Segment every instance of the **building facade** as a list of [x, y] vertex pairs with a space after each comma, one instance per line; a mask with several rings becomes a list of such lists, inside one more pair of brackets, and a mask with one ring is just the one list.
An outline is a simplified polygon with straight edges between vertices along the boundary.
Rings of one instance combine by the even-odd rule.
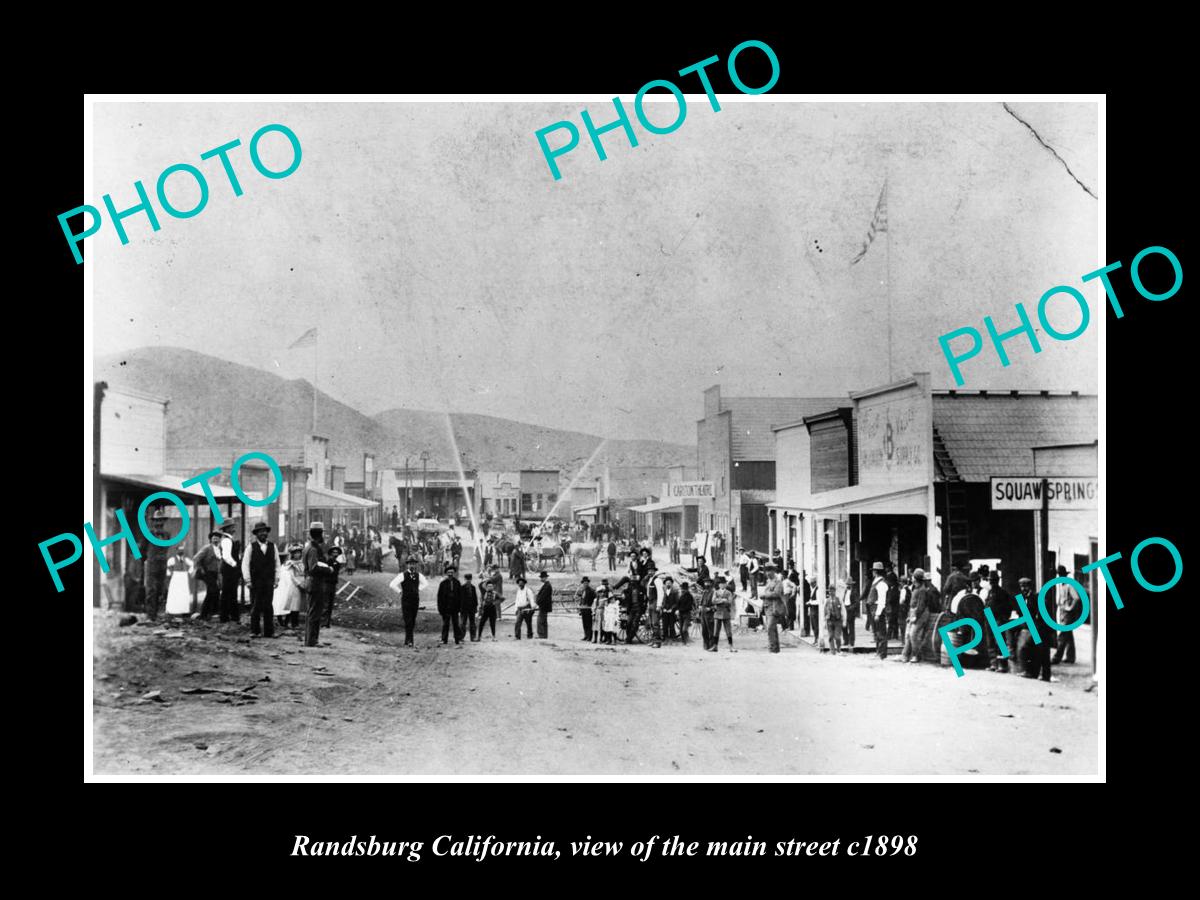
[[764, 553], [769, 547], [767, 508], [775, 499], [776, 477], [775, 437], [771, 426], [801, 420], [804, 416], [827, 411], [841, 402], [838, 398], [775, 398], [722, 396], [720, 384], [704, 391], [704, 417], [697, 422], [697, 480], [714, 483], [710, 508], [702, 511], [701, 529], [726, 535], [730, 547], [742, 546]]

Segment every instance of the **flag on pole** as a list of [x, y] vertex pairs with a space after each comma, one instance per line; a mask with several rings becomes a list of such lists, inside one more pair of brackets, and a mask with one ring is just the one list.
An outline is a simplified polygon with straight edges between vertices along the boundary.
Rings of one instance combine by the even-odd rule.
[[863, 247], [851, 262], [851, 265], [856, 264], [865, 256], [877, 233], [887, 232], [887, 182], [885, 181], [881, 191], [873, 217]]
[[317, 327], [313, 327], [309, 329], [299, 338], [287, 348], [288, 350], [312, 346], [316, 345], [317, 339]]

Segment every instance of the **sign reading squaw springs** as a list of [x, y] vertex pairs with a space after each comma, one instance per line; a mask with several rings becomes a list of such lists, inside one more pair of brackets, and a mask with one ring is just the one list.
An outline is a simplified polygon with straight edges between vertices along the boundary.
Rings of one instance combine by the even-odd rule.
[[990, 480], [991, 506], [993, 510], [1040, 510], [1044, 499], [1048, 499], [1048, 508], [1052, 510], [1093, 510], [1097, 508], [1097, 477], [1010, 477], [992, 476]]

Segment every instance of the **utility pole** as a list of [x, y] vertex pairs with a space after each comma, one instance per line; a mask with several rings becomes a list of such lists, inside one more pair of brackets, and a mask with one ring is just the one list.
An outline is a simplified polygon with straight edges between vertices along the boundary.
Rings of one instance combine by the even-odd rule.
[[411, 491], [409, 473], [409, 456], [405, 457], [405, 490], [403, 508], [404, 521], [406, 524], [410, 517], [410, 511]]
[[[423, 491], [422, 503], [422, 507], [428, 506], [427, 481], [427, 464], [429, 459], [429, 455], [427, 451], [422, 451], [420, 456], [423, 466], [423, 483], [422, 487]], [[430, 510], [427, 509], [425, 511], [427, 515]]]

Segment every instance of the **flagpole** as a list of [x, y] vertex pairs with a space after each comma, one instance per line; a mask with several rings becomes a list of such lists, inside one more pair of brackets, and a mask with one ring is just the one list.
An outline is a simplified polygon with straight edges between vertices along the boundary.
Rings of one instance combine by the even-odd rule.
[[893, 341], [892, 302], [890, 284], [890, 265], [891, 235], [891, 205], [887, 196], [888, 184], [888, 174], [885, 169], [884, 202], [888, 204], [886, 230], [887, 240], [885, 254], [885, 268], [887, 311], [888, 368], [888, 383], [894, 381], [893, 356]]

